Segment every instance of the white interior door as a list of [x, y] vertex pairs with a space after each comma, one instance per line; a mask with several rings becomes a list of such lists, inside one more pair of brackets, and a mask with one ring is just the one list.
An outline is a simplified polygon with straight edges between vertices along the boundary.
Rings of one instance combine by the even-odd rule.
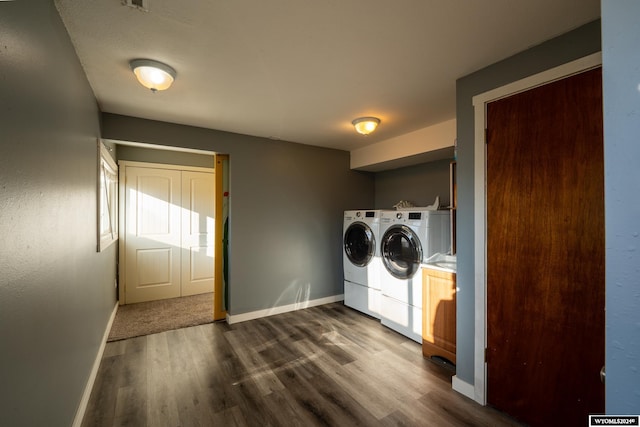
[[181, 296], [187, 296], [214, 291], [214, 242], [215, 220], [215, 181], [213, 173], [182, 171], [182, 265]]
[[181, 248], [181, 171], [173, 170], [138, 167], [126, 167], [125, 202], [125, 229], [126, 247], [125, 251], [126, 291], [125, 300], [126, 304], [180, 296]]

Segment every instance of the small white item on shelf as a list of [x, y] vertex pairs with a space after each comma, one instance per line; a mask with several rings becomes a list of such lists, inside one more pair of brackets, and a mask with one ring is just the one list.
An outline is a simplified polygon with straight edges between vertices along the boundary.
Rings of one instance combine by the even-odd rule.
[[426, 207], [427, 210], [438, 210], [440, 206], [439, 196], [436, 196], [436, 198], [433, 204]]
[[439, 210], [440, 206], [439, 196], [437, 196], [433, 204], [426, 206], [419, 207], [410, 202], [406, 201], [401, 201], [397, 203], [397, 204], [393, 206], [396, 210], [401, 210], [405, 211], [409, 210], [420, 211], [432, 211]]
[[402, 209], [412, 208], [416, 206], [412, 203], [408, 201], [401, 200], [396, 204], [392, 206], [397, 210]]

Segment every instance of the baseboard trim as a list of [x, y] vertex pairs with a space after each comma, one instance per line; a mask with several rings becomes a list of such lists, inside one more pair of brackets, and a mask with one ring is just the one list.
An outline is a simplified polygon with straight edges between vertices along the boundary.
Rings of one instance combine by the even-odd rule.
[[227, 323], [232, 324], [256, 319], [303, 309], [326, 304], [342, 301], [344, 300], [344, 294], [341, 294], [328, 297], [305, 301], [297, 303], [260, 310], [234, 315], [227, 313], [226, 317]]
[[475, 390], [474, 386], [460, 379], [456, 376], [452, 376], [452, 386], [453, 390], [475, 401]]
[[106, 345], [107, 340], [118, 309], [118, 302], [116, 302], [102, 338], [101, 345], [98, 351], [89, 377], [86, 385], [77, 411], [72, 426], [75, 427], [80, 427], [82, 423], [87, 407], [90, 396], [96, 379], [100, 364]]

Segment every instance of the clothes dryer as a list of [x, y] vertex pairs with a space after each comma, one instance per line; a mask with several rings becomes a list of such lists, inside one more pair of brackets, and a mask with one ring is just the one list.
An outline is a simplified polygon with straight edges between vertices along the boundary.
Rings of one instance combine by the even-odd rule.
[[381, 263], [379, 251], [379, 230], [380, 210], [350, 210], [344, 212], [343, 233], [344, 296], [344, 304], [374, 317], [380, 318], [380, 275]]
[[429, 257], [436, 253], [448, 253], [450, 249], [450, 216], [448, 211], [385, 211], [380, 214], [380, 255], [382, 263], [380, 284], [382, 293], [381, 302], [381, 320], [383, 324], [420, 343], [422, 342], [422, 282], [421, 265]]

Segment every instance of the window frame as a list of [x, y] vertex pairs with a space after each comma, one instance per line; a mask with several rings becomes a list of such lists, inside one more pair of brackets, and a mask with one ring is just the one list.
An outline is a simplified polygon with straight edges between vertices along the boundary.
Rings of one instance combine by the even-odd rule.
[[97, 248], [98, 252], [102, 252], [118, 240], [118, 187], [119, 183], [118, 174], [118, 167], [115, 161], [110, 154], [110, 150], [102, 141], [98, 140], [97, 203], [97, 237], [98, 243]]

